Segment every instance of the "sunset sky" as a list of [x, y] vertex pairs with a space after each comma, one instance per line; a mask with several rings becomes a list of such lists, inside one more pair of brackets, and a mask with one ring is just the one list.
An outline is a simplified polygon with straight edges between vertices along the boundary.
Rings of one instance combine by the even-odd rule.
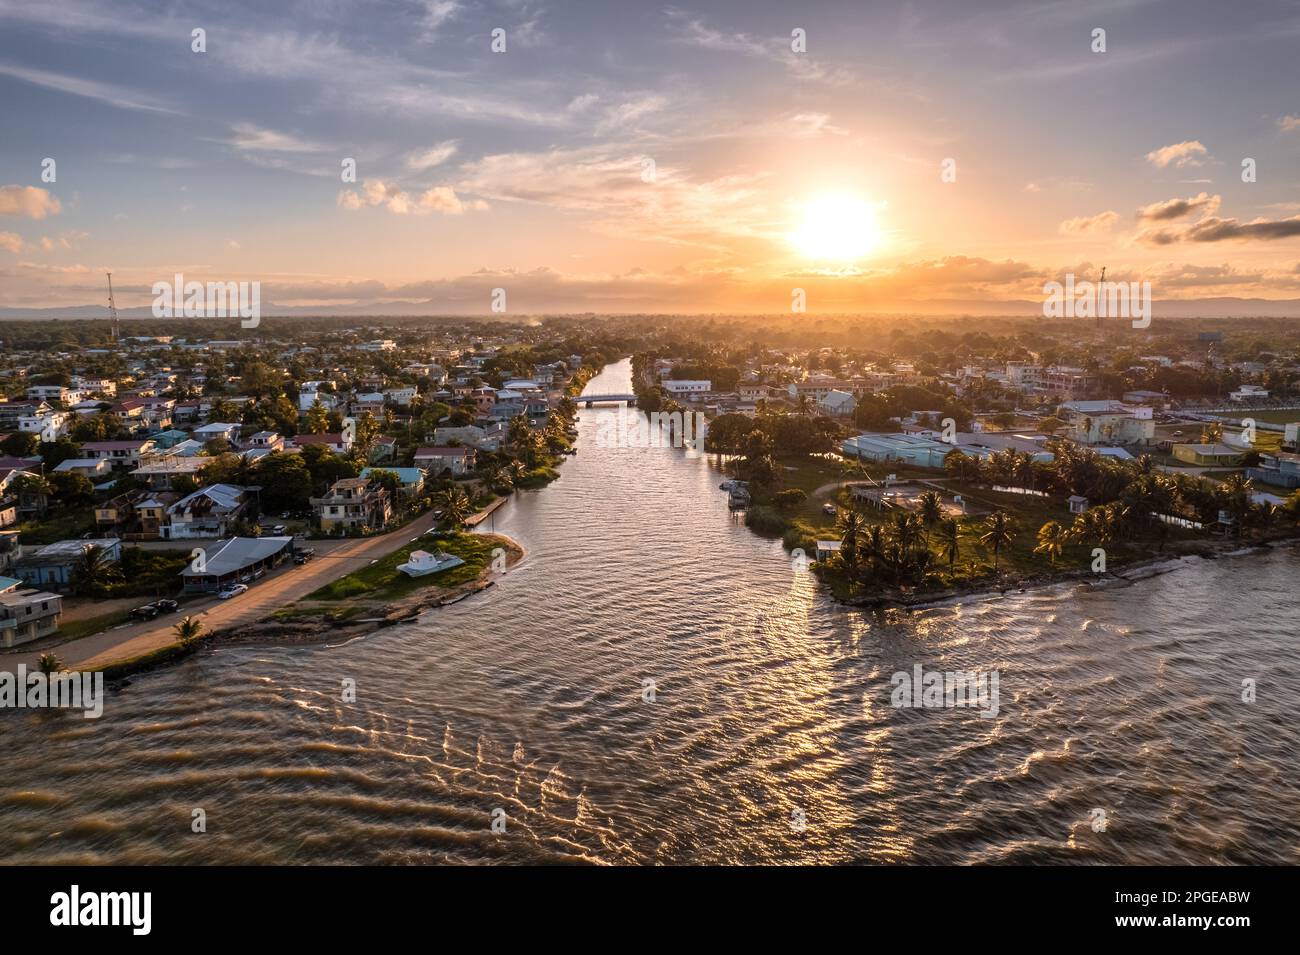
[[[492, 287], [505, 287], [512, 314], [566, 311], [785, 312], [794, 287], [807, 289], [809, 311], [939, 310], [971, 301], [1041, 300], [1043, 282], [1066, 274], [1149, 279], [1157, 300], [1224, 296], [1300, 298], [1300, 8], [1292, 2], [1236, 4], [1182, 0], [984, 4], [984, 13], [963, 2], [801, 4], [489, 1], [98, 3], [0, 0], [0, 307], [100, 305], [105, 271], [113, 271], [120, 306], [147, 306], [152, 284], [182, 271], [191, 280], [260, 280], [264, 306], [416, 305], [431, 313], [487, 313]], [[207, 53], [191, 52], [193, 28], [206, 30]], [[343, 159], [356, 159], [357, 182], [341, 181]], [[506, 52], [491, 52], [492, 29], [505, 29]], [[807, 53], [791, 52], [794, 29], [806, 31]], [[1245, 157], [1256, 160], [1257, 182], [1241, 181]], [[1106, 30], [1106, 53], [1092, 53], [1094, 28]], [[56, 160], [56, 182], [41, 181], [44, 158]], [[955, 160], [955, 182], [941, 177], [947, 159]]]

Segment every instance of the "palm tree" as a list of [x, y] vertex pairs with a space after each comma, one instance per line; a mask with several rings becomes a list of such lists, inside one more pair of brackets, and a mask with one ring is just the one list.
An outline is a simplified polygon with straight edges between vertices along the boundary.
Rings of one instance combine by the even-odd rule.
[[841, 511], [836, 525], [841, 535], [841, 558], [847, 568], [853, 568], [858, 564], [860, 555], [858, 545], [867, 523], [861, 513], [856, 510], [851, 509]]
[[927, 549], [929, 545], [929, 535], [931, 528], [943, 518], [943, 510], [941, 500], [938, 494], [933, 491], [927, 491], [920, 496], [919, 501], [920, 507], [919, 514], [925, 528], [925, 538]]
[[455, 530], [461, 527], [472, 513], [472, 504], [466, 492], [461, 487], [451, 487], [434, 495], [434, 501], [435, 507], [441, 510], [444, 523], [449, 528]]
[[1049, 557], [1050, 562], [1054, 565], [1056, 558], [1061, 555], [1064, 541], [1066, 540], [1066, 531], [1059, 523], [1053, 520], [1046, 523], [1040, 528], [1037, 535], [1038, 543], [1034, 550], [1035, 553], [1046, 553]]
[[174, 625], [173, 629], [181, 646], [187, 648], [193, 646], [201, 637], [204, 631], [203, 621], [187, 615]]
[[998, 569], [1000, 552], [1003, 547], [1009, 545], [1013, 539], [1013, 525], [1011, 520], [1004, 511], [996, 511], [985, 520], [985, 531], [979, 538], [980, 543], [992, 549], [994, 558], [994, 569], [996, 574]]
[[38, 662], [39, 671], [43, 674], [48, 675], [59, 672], [63, 669], [63, 664], [57, 655], [50, 653], [45, 653], [40, 655]]
[[950, 567], [952, 567], [959, 553], [959, 525], [955, 519], [949, 519], [942, 522], [940, 526], [940, 545]]
[[110, 585], [122, 579], [122, 573], [118, 565], [107, 556], [107, 551], [97, 545], [88, 545], [82, 552], [73, 567], [70, 581], [73, 592], [79, 596], [90, 596], [102, 593]]

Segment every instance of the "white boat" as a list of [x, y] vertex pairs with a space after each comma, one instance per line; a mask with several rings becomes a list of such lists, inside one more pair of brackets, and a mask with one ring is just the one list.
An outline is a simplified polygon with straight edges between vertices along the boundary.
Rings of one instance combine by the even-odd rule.
[[422, 577], [461, 565], [465, 562], [457, 556], [440, 551], [431, 553], [423, 550], [415, 550], [410, 553], [407, 561], [396, 568], [410, 577]]

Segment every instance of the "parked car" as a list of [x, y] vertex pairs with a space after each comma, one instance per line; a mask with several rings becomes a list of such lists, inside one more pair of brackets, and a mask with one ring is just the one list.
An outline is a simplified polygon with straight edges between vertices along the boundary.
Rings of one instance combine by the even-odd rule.
[[295, 565], [302, 565], [307, 563], [314, 557], [315, 553], [314, 549], [310, 548], [304, 548], [295, 552], [293, 558]]
[[222, 589], [217, 595], [219, 599], [223, 600], [232, 598], [247, 592], [249, 588], [243, 584], [235, 584]]
[[282, 536], [286, 534], [288, 528], [283, 524], [277, 524], [272, 527], [271, 532], [273, 536]]
[[143, 620], [150, 620], [155, 618], [159, 615], [160, 610], [155, 604], [149, 604], [136, 608], [129, 613], [132, 618]]
[[266, 576], [266, 570], [261, 568], [255, 570], [252, 574], [252, 580], [255, 581], [262, 579]]
[[835, 504], [828, 502], [823, 505], [823, 512], [828, 515], [833, 516], [837, 515], [837, 509]]
[[176, 611], [179, 606], [177, 601], [169, 599], [161, 599], [153, 603], [160, 613], [168, 613]]

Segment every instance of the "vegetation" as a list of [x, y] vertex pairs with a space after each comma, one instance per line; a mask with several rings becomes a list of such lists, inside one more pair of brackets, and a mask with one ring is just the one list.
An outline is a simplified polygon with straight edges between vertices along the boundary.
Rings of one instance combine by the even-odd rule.
[[[430, 587], [450, 588], [475, 580], [492, 562], [494, 549], [505, 546], [505, 539], [491, 535], [470, 534], [462, 532], [410, 544], [366, 567], [330, 583], [309, 595], [308, 600], [342, 600], [360, 597], [378, 600], [394, 599]], [[459, 557], [466, 563], [428, 576], [411, 578], [396, 569], [399, 565], [406, 562], [413, 551], [435, 547]]]

